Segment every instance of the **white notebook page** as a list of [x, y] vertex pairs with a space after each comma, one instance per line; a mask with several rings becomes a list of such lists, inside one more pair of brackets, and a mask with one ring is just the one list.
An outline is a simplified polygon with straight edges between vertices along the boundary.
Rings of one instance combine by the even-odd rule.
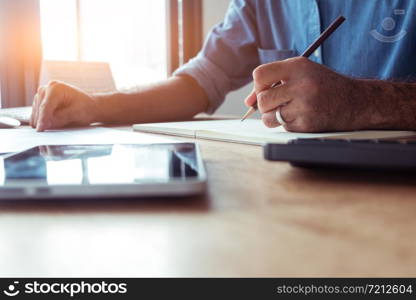
[[239, 120], [223, 120], [201, 121], [182, 122], [160, 123], [140, 124], [134, 125], [134, 129], [141, 132], [156, 133], [180, 136], [185, 136], [199, 138], [252, 144], [277, 143], [286, 143], [291, 140], [301, 138], [322, 138], [326, 137], [337, 138], [360, 139], [377, 139], [416, 136], [416, 132], [410, 131], [367, 131], [345, 132], [313, 133], [301, 133], [287, 132], [283, 127], [273, 128], [266, 128], [260, 120], [249, 119], [242, 122]]

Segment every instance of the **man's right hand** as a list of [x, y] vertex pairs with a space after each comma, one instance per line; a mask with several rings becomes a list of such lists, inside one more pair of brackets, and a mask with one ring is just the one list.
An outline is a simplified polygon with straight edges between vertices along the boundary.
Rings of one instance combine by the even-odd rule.
[[95, 121], [96, 117], [96, 103], [93, 97], [77, 88], [58, 81], [52, 81], [47, 84], [49, 85], [39, 87], [38, 91], [34, 98], [32, 116], [31, 115], [30, 125], [38, 131], [44, 131], [50, 129], [62, 128], [68, 126], [82, 126], [89, 125]]

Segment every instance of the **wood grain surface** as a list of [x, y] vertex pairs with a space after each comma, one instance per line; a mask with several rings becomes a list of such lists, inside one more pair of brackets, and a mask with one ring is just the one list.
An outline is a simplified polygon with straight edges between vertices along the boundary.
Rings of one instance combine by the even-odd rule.
[[297, 169], [283, 163], [265, 162], [261, 147], [199, 140], [209, 177], [209, 187], [205, 196], [187, 199], [156, 199], [97, 201], [93, 202], [0, 204], [0, 276], [124, 276], [235, 276], [240, 277], [263, 276], [293, 277], [306, 276], [318, 277], [327, 276], [416, 276], [416, 176], [409, 174], [399, 174], [351, 171], [347, 172]]

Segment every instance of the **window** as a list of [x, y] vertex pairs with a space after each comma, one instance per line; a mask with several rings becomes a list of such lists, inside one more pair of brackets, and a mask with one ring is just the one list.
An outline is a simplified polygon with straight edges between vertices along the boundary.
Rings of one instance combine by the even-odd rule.
[[137, 85], [162, 79], [167, 77], [167, 35], [166, 0], [41, 0], [41, 15], [43, 54], [44, 60], [67, 60], [98, 61], [109, 62], [118, 88], [127, 88]]
[[181, 64], [197, 54], [202, 43], [202, 0], [35, 0], [31, 1], [21, 0], [0, 1], [0, 53], [0, 63], [8, 65], [0, 70], [2, 105], [8, 107], [30, 105], [36, 92], [39, 78], [41, 51], [40, 43], [42, 39], [43, 60], [108, 62], [110, 65], [118, 88], [126, 88], [166, 78]]
[[43, 50], [44, 60], [67, 60], [98, 61], [109, 62], [118, 88], [125, 88], [166, 78], [174, 69], [197, 53], [202, 42], [201, 7], [200, 0], [49, 0], [40, 0]]

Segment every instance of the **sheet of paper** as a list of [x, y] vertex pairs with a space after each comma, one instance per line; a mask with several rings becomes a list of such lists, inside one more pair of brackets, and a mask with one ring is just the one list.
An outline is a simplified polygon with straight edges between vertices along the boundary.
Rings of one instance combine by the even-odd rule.
[[33, 129], [29, 128], [13, 129], [0, 129], [0, 153], [18, 152], [39, 145], [56, 145], [79, 144], [133, 144], [156, 143], [161, 143], [178, 142], [176, 140], [133, 132], [99, 127], [89, 127], [87, 128], [51, 131], [45, 132], [37, 132]]
[[238, 120], [193, 121], [189, 122], [156, 123], [135, 125], [134, 129], [141, 132], [160, 133], [182, 136], [192, 136], [198, 138], [217, 140], [231, 142], [235, 142], [251, 144], [278, 143], [286, 143], [291, 140], [301, 138], [335, 138], [358, 139], [373, 139], [394, 138], [416, 136], [416, 132], [410, 131], [366, 131], [344, 132], [315, 133], [317, 134], [287, 132], [283, 127], [273, 128], [266, 128], [260, 120], [249, 119], [242, 122]]
[[266, 128], [260, 120], [249, 119], [242, 122], [239, 120], [215, 120], [201, 121], [179, 122], [154, 123], [144, 124], [140, 124], [134, 125], [134, 127], [141, 128], [151, 127], [170, 128], [183, 129], [192, 131], [199, 130], [208, 130], [215, 131], [232, 130], [237, 131], [252, 130], [264, 132], [266, 131], [279, 132], [284, 132], [285, 130], [281, 127], [273, 129]]
[[270, 133], [279, 133], [286, 132], [282, 127], [271, 129], [265, 127], [260, 120], [249, 119], [242, 122], [239, 120], [219, 120], [201, 121], [179, 122], [154, 123], [144, 124], [138, 124], [133, 126], [135, 130], [142, 132], [163, 133], [182, 136], [192, 136], [196, 137], [196, 131], [206, 131], [222, 133], [243, 133], [249, 131], [259, 134]]

